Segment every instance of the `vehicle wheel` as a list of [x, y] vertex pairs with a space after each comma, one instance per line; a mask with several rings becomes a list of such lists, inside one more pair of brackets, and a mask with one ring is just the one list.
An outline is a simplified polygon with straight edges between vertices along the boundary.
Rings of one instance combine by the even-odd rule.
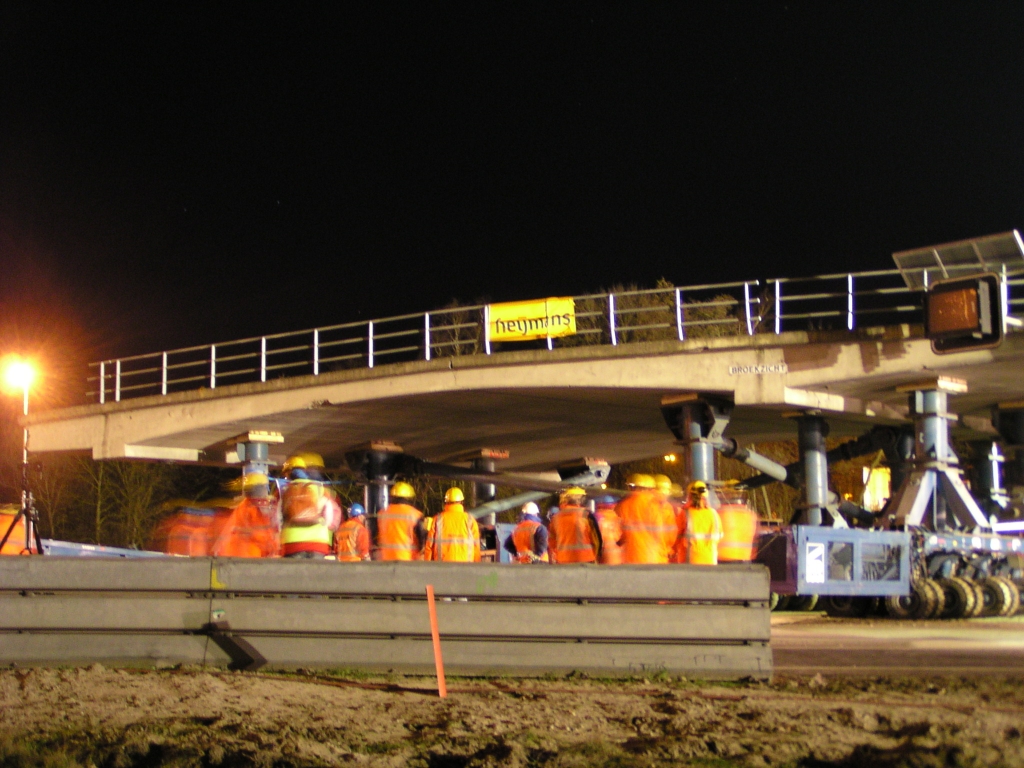
[[930, 578], [921, 581], [922, 593], [927, 595], [927, 600], [923, 601], [920, 618], [931, 619], [938, 618], [943, 612], [945, 608], [945, 592], [936, 580]]
[[993, 577], [988, 577], [977, 583], [981, 590], [983, 603], [981, 611], [982, 616], [991, 617], [1005, 615], [1004, 611], [1012, 605], [1013, 600], [1009, 585], [1000, 579]]
[[788, 610], [791, 601], [792, 595], [779, 595], [777, 605], [775, 609], [777, 611], [784, 611]]
[[875, 598], [848, 596], [828, 596], [822, 599], [822, 606], [829, 616], [835, 617], [858, 618], [864, 617], [875, 605]]
[[789, 610], [796, 611], [814, 611], [820, 599], [817, 595], [802, 596], [798, 595], [791, 596], [789, 604]]
[[1001, 582], [1006, 586], [1009, 597], [1009, 601], [998, 615], [1006, 617], [1012, 616], [1019, 612], [1021, 607], [1021, 597], [1019, 588], [1012, 580], [1006, 577], [995, 577], [995, 579]]
[[770, 592], [769, 605], [770, 611], [777, 611], [780, 599], [780, 595], [774, 592]]
[[940, 615], [941, 618], [966, 618], [972, 615], [977, 606], [977, 596], [971, 584], [961, 577], [938, 579], [938, 584], [942, 588], [945, 599], [944, 609]]
[[976, 618], [982, 616], [985, 605], [985, 594], [980, 582], [969, 579], [965, 579], [975, 593], [975, 604], [973, 609], [968, 618]]
[[909, 595], [903, 596], [899, 595], [886, 597], [884, 601], [887, 614], [891, 617], [897, 619], [906, 619], [915, 618], [921, 615], [925, 599], [930, 596], [921, 585], [913, 584]]

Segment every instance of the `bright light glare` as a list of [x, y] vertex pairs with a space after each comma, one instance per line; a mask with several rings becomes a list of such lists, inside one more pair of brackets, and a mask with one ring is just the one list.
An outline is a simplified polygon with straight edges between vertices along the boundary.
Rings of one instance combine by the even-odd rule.
[[673, 463], [677, 461], [677, 456], [674, 454], [666, 454], [663, 458], [666, 463]]
[[30, 388], [35, 378], [35, 371], [31, 363], [25, 360], [18, 358], [11, 358], [5, 365], [3, 373], [3, 380], [8, 389], [22, 391]]

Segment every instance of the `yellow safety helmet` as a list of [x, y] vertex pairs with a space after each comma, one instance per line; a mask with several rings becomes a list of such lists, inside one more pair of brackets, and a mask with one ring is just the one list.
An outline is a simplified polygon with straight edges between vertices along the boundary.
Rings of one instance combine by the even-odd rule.
[[583, 488], [577, 487], [570, 487], [562, 490], [560, 494], [559, 506], [576, 506], [579, 504], [574, 504], [572, 500], [583, 500], [586, 496], [586, 492]]
[[390, 497], [412, 500], [415, 496], [415, 492], [411, 484], [404, 482], [397, 482], [390, 488]]
[[627, 480], [627, 485], [641, 489], [653, 489], [656, 487], [654, 479], [651, 475], [645, 474], [632, 474]]
[[657, 490], [666, 495], [670, 493], [672, 484], [670, 478], [663, 474], [655, 474], [653, 477]]
[[460, 503], [464, 501], [464, 495], [462, 490], [457, 487], [452, 487], [447, 490], [444, 497], [444, 502], [447, 504], [456, 503]]
[[690, 483], [688, 487], [688, 495], [690, 496], [706, 494], [708, 491], [708, 487], [705, 482], [698, 480]]
[[307, 465], [301, 454], [295, 454], [287, 458], [282, 466], [282, 469], [285, 474], [289, 473], [294, 468], [305, 469]]
[[325, 462], [320, 454], [313, 452], [299, 452], [287, 458], [282, 467], [284, 472], [287, 473], [294, 468], [304, 469], [308, 468], [325, 469]]
[[267, 475], [262, 473], [254, 472], [245, 474], [242, 477], [242, 486], [243, 490], [247, 491], [260, 486], [267, 486], [269, 481]]

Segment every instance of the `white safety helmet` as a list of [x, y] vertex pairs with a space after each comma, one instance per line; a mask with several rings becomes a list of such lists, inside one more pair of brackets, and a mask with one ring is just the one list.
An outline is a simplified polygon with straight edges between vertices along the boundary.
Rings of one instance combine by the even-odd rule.
[[531, 515], [540, 516], [540, 511], [538, 505], [534, 502], [531, 501], [524, 504], [521, 509], [521, 513], [524, 515]]

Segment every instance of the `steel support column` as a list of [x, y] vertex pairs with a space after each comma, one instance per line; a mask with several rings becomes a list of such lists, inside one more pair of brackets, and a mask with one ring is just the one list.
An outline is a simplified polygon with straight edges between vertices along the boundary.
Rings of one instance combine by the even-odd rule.
[[804, 471], [804, 522], [810, 525], [822, 525], [822, 510], [828, 505], [828, 468], [825, 439], [829, 432], [829, 427], [824, 418], [816, 415], [804, 415], [797, 418], [798, 430], [798, 444]]

